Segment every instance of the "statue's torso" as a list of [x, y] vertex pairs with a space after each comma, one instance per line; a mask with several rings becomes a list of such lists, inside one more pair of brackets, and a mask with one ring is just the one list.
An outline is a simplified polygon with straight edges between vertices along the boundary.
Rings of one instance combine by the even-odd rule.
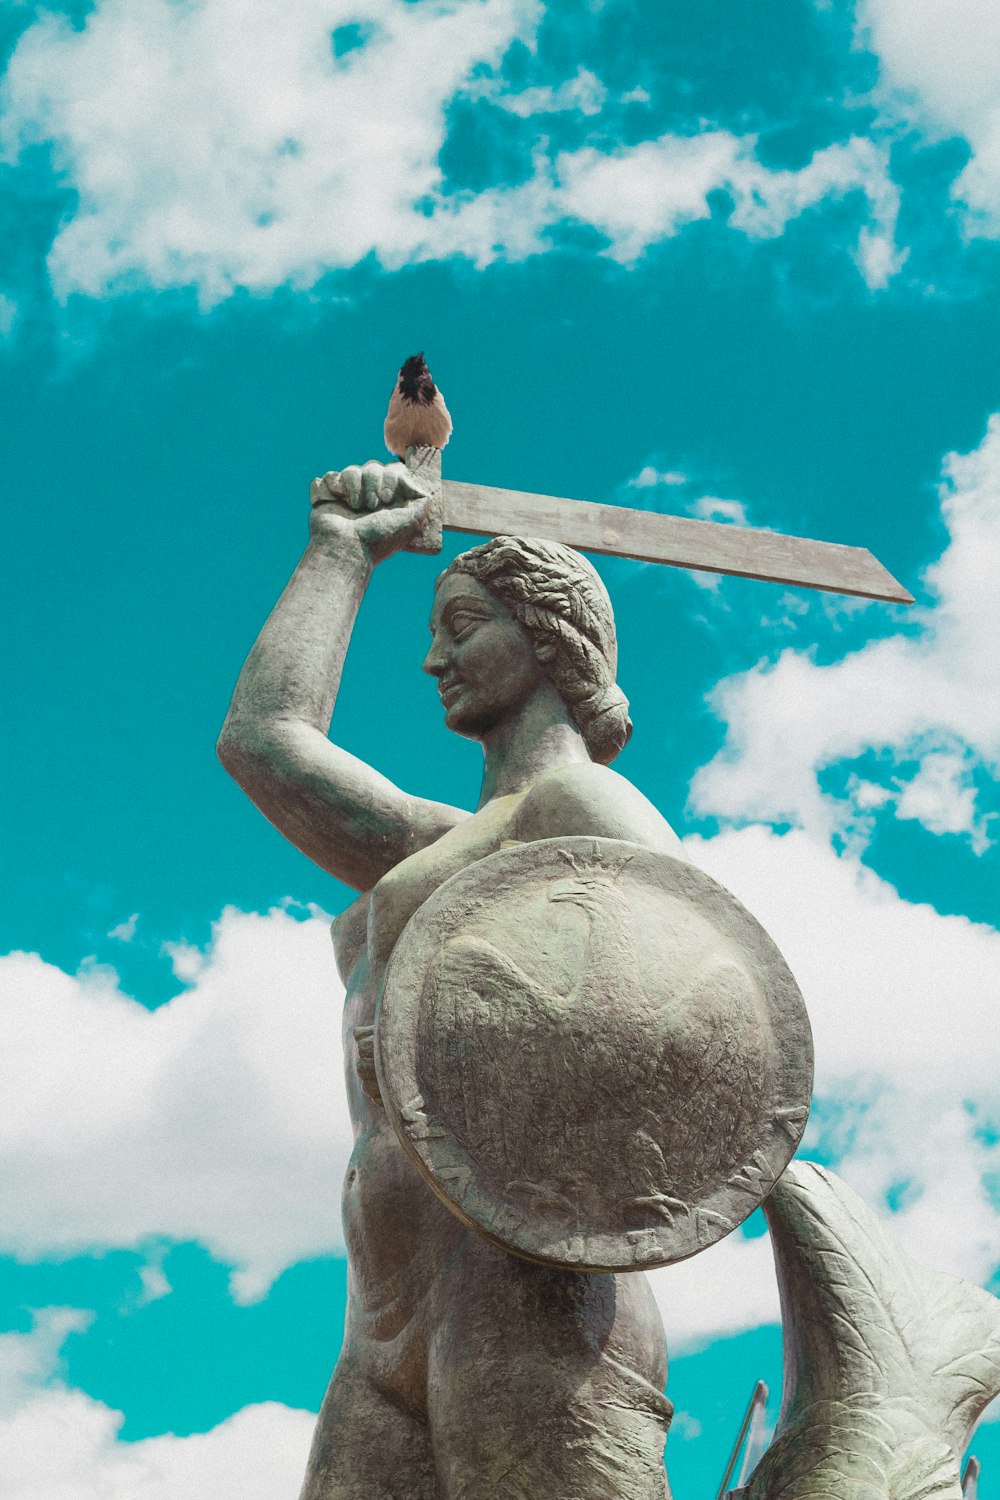
[[[435, 1326], [438, 1283], [443, 1269], [472, 1233], [437, 1199], [404, 1152], [381, 1104], [364, 1093], [358, 1073], [355, 1029], [373, 1026], [379, 989], [396, 941], [412, 914], [448, 877], [498, 850], [505, 841], [552, 837], [551, 798], [529, 798], [530, 787], [517, 794], [498, 798], [389, 871], [368, 895], [359, 899], [335, 920], [333, 934], [338, 963], [346, 988], [343, 1035], [347, 1089], [355, 1132], [355, 1145], [344, 1186], [343, 1212], [351, 1275], [347, 1347], [373, 1380], [412, 1409], [422, 1409], [426, 1398], [427, 1344]], [[681, 846], [655, 813], [659, 827], [653, 831], [661, 843], [665, 836]], [[558, 795], [558, 772], [551, 788]]]

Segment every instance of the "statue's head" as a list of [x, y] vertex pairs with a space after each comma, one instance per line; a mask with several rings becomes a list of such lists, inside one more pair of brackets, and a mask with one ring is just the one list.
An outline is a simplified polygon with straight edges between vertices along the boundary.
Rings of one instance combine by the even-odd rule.
[[[508, 679], [519, 671], [522, 677], [532, 669], [550, 682], [581, 733], [593, 761], [608, 765], [628, 741], [632, 729], [627, 700], [616, 683], [617, 649], [614, 618], [608, 593], [594, 568], [574, 549], [549, 541], [501, 536], [460, 554], [438, 578], [438, 598], [456, 593], [461, 578], [474, 579], [488, 600], [498, 601], [509, 620], [518, 627], [519, 645], [510, 637], [506, 649], [497, 651], [498, 692], [501, 673]], [[475, 600], [468, 600], [466, 607], [475, 615]]]

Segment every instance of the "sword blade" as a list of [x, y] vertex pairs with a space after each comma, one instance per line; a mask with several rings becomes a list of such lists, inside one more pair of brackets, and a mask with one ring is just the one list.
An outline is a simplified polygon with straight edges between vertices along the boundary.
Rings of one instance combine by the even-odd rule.
[[442, 483], [444, 529], [480, 535], [519, 535], [557, 541], [580, 550], [905, 604], [913, 604], [913, 598], [867, 549], [806, 539], [758, 529], [447, 480]]

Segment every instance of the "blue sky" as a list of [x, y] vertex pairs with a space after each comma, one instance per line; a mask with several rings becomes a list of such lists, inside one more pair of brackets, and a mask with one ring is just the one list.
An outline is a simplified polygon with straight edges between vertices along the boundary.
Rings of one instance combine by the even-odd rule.
[[[0, 1489], [15, 1500], [294, 1496], [314, 1414], [338, 1349], [346, 1294], [337, 1202], [347, 1138], [338, 1053], [338, 994], [325, 925], [349, 894], [280, 841], [217, 767], [213, 744], [240, 662], [303, 545], [312, 475], [380, 453], [385, 401], [400, 359], [424, 347], [456, 420], [444, 467], [452, 477], [735, 521], [868, 546], [917, 596], [912, 611], [614, 561], [599, 564], [614, 598], [635, 737], [619, 764], [771, 931], [800, 979], [817, 1035], [817, 1098], [805, 1152], [836, 1167], [925, 1262], [994, 1286], [1000, 1261], [1000, 1093], [997, 1082], [1000, 574], [1000, 18], [984, 0], [793, 0], [534, 4], [534, 0], [311, 0], [290, 9], [264, 0], [109, 0], [44, 9], [13, 1], [0, 11], [0, 361], [7, 629], [0, 1025], [10, 1066], [0, 1138]], [[677, 1497], [713, 1493], [755, 1378], [780, 1384], [780, 1339], [767, 1240], [754, 1224], [655, 1281], [671, 1346], [669, 1472]], [[469, 805], [478, 791], [476, 750], [445, 734], [432, 685], [419, 671], [435, 560], [407, 556], [378, 571], [352, 646], [337, 725], [342, 741], [409, 790]], [[1000, 1497], [1000, 1427], [977, 1434], [985, 1497]]]

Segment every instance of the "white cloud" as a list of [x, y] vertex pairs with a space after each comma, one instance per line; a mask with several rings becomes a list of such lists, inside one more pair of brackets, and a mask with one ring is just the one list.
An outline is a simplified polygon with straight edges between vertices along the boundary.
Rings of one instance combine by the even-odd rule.
[[686, 1411], [675, 1409], [670, 1428], [670, 1435], [675, 1444], [678, 1440], [685, 1441], [691, 1441], [701, 1437], [703, 1429], [701, 1422]]
[[[818, 665], [809, 653], [793, 650], [717, 685], [710, 701], [727, 726], [724, 747], [693, 779], [691, 801], [696, 811], [727, 819], [787, 821], [828, 835], [837, 829], [864, 838], [875, 808], [896, 805], [899, 816], [918, 820], [934, 832], [963, 833], [980, 852], [990, 840], [991, 819], [980, 810], [973, 779], [977, 771], [995, 775], [1000, 768], [1000, 700], [995, 689], [1000, 658], [1000, 612], [996, 608], [996, 579], [1000, 570], [1000, 417], [993, 417], [981, 446], [970, 454], [947, 456], [940, 493], [949, 544], [924, 577], [936, 607], [915, 610], [900, 629], [828, 665]], [[841, 793], [822, 790], [819, 777], [825, 769], [857, 759], [872, 749], [883, 752], [884, 770], [851, 777]]]
[[919, 821], [934, 834], [972, 832], [977, 850], [985, 848], [985, 824], [978, 824], [975, 813], [975, 789], [971, 780], [972, 760], [968, 752], [960, 753], [953, 750], [932, 750], [925, 755], [915, 776], [903, 785], [896, 804], [896, 816], [902, 819]]
[[651, 464], [647, 464], [632, 478], [627, 481], [627, 487], [643, 489], [659, 486], [679, 486], [687, 483], [687, 477], [683, 472], [676, 470], [661, 471]]
[[696, 499], [692, 507], [693, 514], [700, 519], [745, 526], [749, 524], [746, 508], [742, 501], [706, 495]]
[[541, 114], [577, 111], [584, 116], [596, 115], [602, 110], [607, 96], [607, 89], [590, 70], [580, 69], [576, 75], [556, 87], [531, 87], [515, 93], [505, 93], [494, 80], [492, 86], [481, 91], [481, 96], [494, 99], [497, 104], [514, 114], [525, 119]]
[[31, 1333], [0, 1335], [0, 1491], [7, 1500], [162, 1500], [210, 1497], [214, 1500], [268, 1500], [296, 1494], [303, 1478], [315, 1417], [273, 1402], [244, 1408], [207, 1433], [180, 1438], [168, 1434], [131, 1443], [119, 1440], [122, 1414], [64, 1384], [59, 1377], [59, 1350], [67, 1334], [86, 1325], [87, 1315], [71, 1309], [47, 1309], [38, 1314]]
[[669, 1354], [693, 1352], [718, 1338], [730, 1337], [756, 1327], [780, 1322], [780, 1307], [769, 1236], [748, 1237], [738, 1231], [684, 1262], [648, 1273], [664, 1324]]
[[568, 214], [599, 229], [610, 238], [609, 255], [625, 264], [635, 263], [651, 244], [678, 232], [685, 224], [710, 216], [710, 194], [722, 189], [735, 200], [730, 225], [756, 241], [779, 236], [790, 221], [821, 202], [859, 192], [868, 202], [865, 239], [857, 254], [859, 268], [872, 289], [883, 286], [901, 262], [893, 249], [884, 247], [881, 259], [871, 250], [871, 242], [893, 246], [899, 195], [889, 176], [884, 151], [859, 136], [820, 151], [800, 170], [769, 171], [755, 156], [756, 138], [718, 130], [687, 136], [671, 134], [608, 154], [589, 147], [557, 158], [558, 200]]
[[[14, 954], [0, 960], [0, 1030], [8, 1080], [0, 1126], [1, 1247], [22, 1257], [57, 1256], [92, 1247], [134, 1247], [149, 1239], [198, 1240], [235, 1269], [233, 1292], [245, 1301], [262, 1294], [276, 1275], [295, 1261], [342, 1246], [338, 1193], [353, 1141], [341, 1079], [340, 1014], [343, 994], [335, 969], [327, 921], [317, 914], [301, 922], [279, 909], [264, 916], [225, 910], [187, 990], [153, 1012], [121, 993], [107, 969], [68, 975], [34, 955]], [[146, 1295], [160, 1295], [164, 1287], [152, 1268]]]
[[7, 339], [14, 331], [17, 325], [19, 316], [19, 310], [17, 302], [11, 297], [0, 292], [0, 339]]
[[142, 1266], [139, 1273], [142, 1292], [141, 1301], [143, 1306], [170, 1294], [172, 1287], [160, 1263], [154, 1262]]
[[131, 942], [136, 933], [139, 917], [137, 912], [132, 914], [126, 919], [112, 927], [107, 934], [108, 938], [126, 943]]
[[70, 1333], [85, 1331], [91, 1321], [91, 1314], [79, 1309], [52, 1307], [33, 1314], [33, 1326], [29, 1333], [0, 1333], [0, 1420], [5, 1419], [31, 1398], [38, 1388], [51, 1378], [57, 1368], [62, 1345]]
[[569, 216], [597, 227], [610, 239], [612, 256], [624, 263], [635, 262], [652, 243], [677, 233], [683, 225], [709, 216], [708, 194], [724, 185], [735, 175], [743, 143], [728, 131], [709, 131], [690, 136], [671, 134], [610, 153], [591, 148], [563, 154], [556, 163], [562, 201]]
[[[31, 141], [52, 139], [58, 170], [79, 195], [78, 206], [56, 236], [48, 263], [56, 291], [102, 295], [111, 287], [196, 285], [210, 304], [240, 285], [263, 290], [285, 282], [308, 287], [331, 267], [353, 265], [373, 253], [390, 266], [421, 255], [431, 226], [420, 205], [439, 183], [437, 157], [444, 135], [444, 109], [477, 64], [495, 64], [515, 37], [530, 36], [540, 10], [536, 0], [460, 0], [428, 7], [392, 0], [308, 0], [291, 9], [277, 0], [208, 0], [199, 6], [175, 6], [167, 0], [101, 0], [79, 30], [57, 16], [44, 16], [23, 35], [10, 62], [3, 99], [5, 141], [10, 152]], [[333, 60], [331, 29], [358, 21], [375, 27], [366, 45]]]
[[[28, 144], [50, 141], [56, 171], [78, 199], [52, 242], [48, 265], [53, 288], [62, 299], [77, 291], [95, 297], [139, 286], [197, 288], [204, 306], [222, 300], [236, 288], [313, 287], [326, 272], [374, 257], [386, 267], [459, 255], [480, 265], [544, 252], [553, 226], [574, 219], [607, 235], [609, 257], [631, 265], [653, 244], [710, 215], [710, 195], [721, 188], [733, 198], [732, 228], [754, 240], [773, 238], [793, 219], [826, 200], [859, 194], [859, 238], [853, 254], [869, 287], [883, 286], [900, 262], [893, 245], [897, 197], [881, 148], [860, 137], [829, 146], [798, 171], [769, 171], [756, 159], [754, 138], [704, 126], [610, 152], [588, 145], [550, 157], [545, 134], [536, 133], [534, 170], [526, 183], [447, 194], [438, 158], [447, 130], [446, 108], [457, 96], [486, 97], [525, 119], [572, 112], [583, 122], [603, 111], [607, 93], [597, 76], [582, 70], [551, 86], [507, 91], [494, 71], [513, 40], [532, 42], [543, 9], [537, 0], [448, 0], [431, 7], [390, 0], [308, 0], [290, 10], [276, 1], [208, 0], [195, 7], [160, 0], [99, 0], [80, 29], [49, 13], [24, 32], [10, 60], [0, 103], [0, 142], [11, 160]], [[334, 59], [330, 31], [347, 22], [372, 26], [365, 44]]]
[[858, 13], [863, 41], [880, 55], [883, 101], [888, 114], [910, 120], [941, 136], [963, 136], [971, 148], [972, 156], [953, 185], [953, 193], [969, 210], [967, 225], [971, 232], [1000, 235], [1000, 31], [1000, 8], [991, 0], [861, 0]]
[[864, 1074], [886, 1088], [907, 1087], [922, 1095], [940, 1086], [959, 1098], [999, 1094], [995, 1056], [981, 1042], [994, 1031], [1000, 990], [1000, 935], [995, 928], [903, 900], [892, 886], [850, 854], [837, 855], [825, 841], [799, 829], [782, 835], [759, 825], [685, 841], [692, 859], [735, 893], [771, 933], [796, 976], [808, 1006], [815, 1041], [818, 1093], [835, 1099], [849, 1080]]

